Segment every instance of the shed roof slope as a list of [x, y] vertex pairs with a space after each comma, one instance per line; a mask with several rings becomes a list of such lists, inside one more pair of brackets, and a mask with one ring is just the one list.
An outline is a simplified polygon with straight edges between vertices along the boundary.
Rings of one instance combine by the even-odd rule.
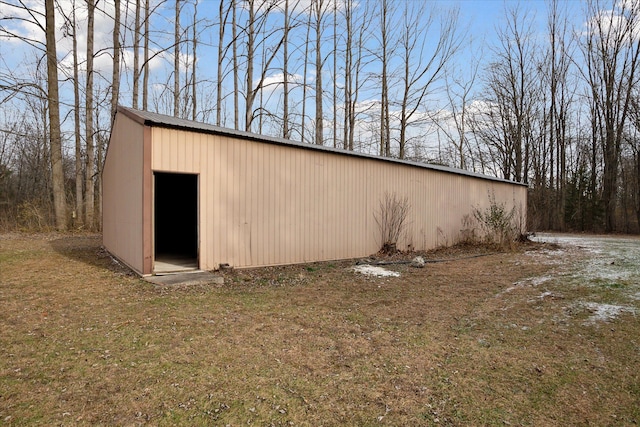
[[437, 165], [377, 156], [353, 151], [299, 142], [286, 139], [261, 135], [217, 126], [209, 124], [146, 111], [138, 110], [118, 105], [118, 112], [143, 125], [176, 129], [232, 137], [265, 143], [326, 152], [336, 154], [400, 164], [482, 179], [526, 186], [525, 184], [460, 169]]

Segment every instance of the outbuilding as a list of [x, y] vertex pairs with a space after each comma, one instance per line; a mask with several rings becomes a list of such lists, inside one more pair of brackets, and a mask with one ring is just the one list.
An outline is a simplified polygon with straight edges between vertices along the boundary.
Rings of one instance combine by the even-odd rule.
[[119, 106], [115, 119], [103, 171], [103, 244], [109, 252], [142, 276], [189, 269], [215, 270], [224, 265], [240, 268], [364, 257], [377, 252], [382, 244], [379, 223], [382, 202], [390, 197], [407, 202], [408, 212], [406, 225], [397, 243], [399, 249], [425, 250], [458, 242], [468, 233], [474, 209], [483, 210], [493, 203], [519, 211], [523, 218], [526, 211], [527, 186], [521, 184], [447, 167], [379, 157], [343, 150], [252, 134]]

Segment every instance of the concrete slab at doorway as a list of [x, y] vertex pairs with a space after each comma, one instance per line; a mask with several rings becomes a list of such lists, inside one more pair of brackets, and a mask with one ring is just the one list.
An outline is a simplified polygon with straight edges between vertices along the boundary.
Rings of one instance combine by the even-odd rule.
[[193, 272], [180, 273], [152, 276], [150, 276], [143, 278], [147, 281], [157, 285], [172, 286], [210, 285], [220, 285], [224, 284], [224, 278], [217, 274], [204, 271], [199, 271]]

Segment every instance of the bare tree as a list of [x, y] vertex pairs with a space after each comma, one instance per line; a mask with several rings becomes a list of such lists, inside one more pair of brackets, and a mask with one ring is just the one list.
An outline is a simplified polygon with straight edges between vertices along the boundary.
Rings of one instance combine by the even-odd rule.
[[356, 108], [360, 91], [366, 79], [363, 78], [362, 73], [363, 63], [369, 59], [365, 57], [364, 50], [367, 43], [369, 34], [367, 24], [370, 19], [370, 10], [367, 3], [355, 8], [350, 4], [345, 4], [343, 8], [344, 20], [346, 26], [345, 35], [346, 39], [344, 45], [344, 73], [345, 78], [344, 87], [344, 129], [343, 149], [354, 150], [354, 144], [356, 128], [357, 127]]
[[144, 75], [143, 80], [143, 94], [142, 109], [146, 111], [148, 108], [148, 98], [149, 76], [149, 63], [150, 26], [150, 19], [151, 15], [150, 4], [150, 0], [145, 0], [145, 8], [144, 31], [144, 40], [143, 57], [144, 55], [143, 66]]
[[333, 124], [332, 129], [332, 135], [333, 147], [337, 148], [337, 137], [338, 103], [337, 92], [338, 86], [337, 82], [338, 74], [338, 37], [337, 30], [338, 26], [337, 23], [338, 19], [337, 6], [337, 1], [333, 1], [333, 11], [332, 15], [333, 23], [333, 77], [334, 83], [332, 86], [332, 104], [333, 108], [332, 121]]
[[632, 99], [631, 107], [632, 133], [628, 139], [629, 146], [631, 150], [632, 160], [634, 167], [635, 182], [633, 182], [635, 189], [635, 193], [633, 197], [635, 205], [636, 220], [640, 228], [640, 94], [636, 93]]
[[310, 38], [311, 24], [311, 11], [309, 11], [306, 29], [305, 45], [304, 56], [303, 63], [304, 61], [303, 72], [303, 86], [302, 105], [301, 126], [300, 131], [301, 137], [301, 141], [305, 142], [306, 134], [305, 130], [306, 114], [307, 88], [308, 87], [307, 80], [307, 74], [309, 63], [308, 59], [309, 55]]
[[448, 142], [453, 146], [454, 152], [454, 164], [461, 169], [467, 169], [467, 156], [472, 162], [470, 145], [468, 139], [470, 130], [468, 126], [472, 91], [476, 82], [479, 66], [479, 61], [473, 58], [469, 64], [465, 64], [468, 70], [468, 74], [460, 68], [456, 68], [446, 74], [445, 78], [446, 82], [445, 89], [448, 101], [448, 105], [450, 113], [444, 117], [435, 117], [432, 119], [439, 129], [445, 136]]
[[570, 29], [566, 10], [561, 10], [559, 0], [551, 0], [549, 4], [548, 23], [549, 44], [547, 50], [547, 56], [543, 73], [547, 76], [542, 80], [549, 90], [549, 99], [547, 111], [548, 121], [548, 135], [549, 185], [553, 193], [547, 198], [552, 200], [551, 206], [547, 209], [550, 228], [564, 230], [564, 225], [566, 194], [567, 166], [566, 152], [569, 141], [570, 110], [573, 96], [572, 84], [569, 74], [573, 56], [572, 40], [569, 33]]
[[95, 220], [94, 211], [95, 204], [94, 179], [95, 160], [94, 129], [94, 100], [93, 96], [94, 88], [94, 38], [95, 10], [99, 0], [86, 0], [87, 10], [87, 34], [86, 57], [86, 75], [85, 98], [85, 138], [86, 154], [85, 177], [85, 223], [88, 228], [93, 229]]
[[61, 231], [67, 229], [67, 209], [64, 184], [64, 176], [62, 152], [62, 140], [61, 136], [58, 79], [58, 64], [56, 48], [55, 21], [55, 7], [54, 0], [45, 0], [45, 6], [47, 74], [47, 91], [49, 119], [50, 159], [51, 163], [54, 210], [56, 222], [56, 228]]
[[[267, 21], [268, 15], [276, 8], [277, 2], [269, 2], [263, 3], [256, 9], [255, 4], [255, 0], [247, 0], [248, 14], [248, 18], [245, 29], [247, 37], [246, 52], [246, 77], [245, 130], [250, 131], [254, 117], [254, 102], [257, 95], [263, 90], [265, 80], [270, 69], [270, 65], [275, 58], [280, 48], [284, 42], [284, 37], [280, 36], [278, 41], [267, 51], [265, 44], [267, 40], [271, 40], [273, 36], [278, 34], [279, 30], [266, 30]], [[254, 84], [253, 77], [255, 62], [255, 51], [258, 43], [265, 48], [258, 82]], [[256, 41], [256, 35], [261, 33], [265, 34], [260, 41]]]
[[234, 125], [234, 129], [239, 129], [239, 94], [240, 90], [239, 85], [238, 51], [237, 35], [237, 7], [236, 0], [232, 0], [232, 49], [233, 71], [233, 85]]
[[486, 98], [487, 108], [476, 116], [474, 128], [478, 136], [492, 146], [496, 151], [503, 178], [523, 182], [528, 181], [529, 150], [533, 143], [534, 104], [538, 101], [539, 87], [538, 66], [540, 61], [536, 57], [537, 47], [534, 43], [530, 20], [516, 7], [506, 11], [507, 27], [498, 33], [498, 46], [494, 48], [495, 59], [489, 66], [486, 73]]
[[133, 85], [132, 92], [132, 106], [134, 109], [138, 109], [140, 70], [139, 55], [141, 36], [141, 29], [142, 25], [141, 20], [141, 0], [135, 0], [135, 13], [133, 37], [133, 72], [132, 81]]
[[436, 82], [441, 78], [446, 66], [460, 47], [460, 40], [456, 31], [458, 16], [458, 10], [451, 10], [442, 17], [435, 41], [430, 44], [432, 27], [436, 24], [436, 9], [431, 10], [429, 16], [424, 16], [424, 11], [421, 6], [416, 6], [407, 1], [403, 16], [402, 27], [399, 45], [402, 74], [400, 78], [401, 83], [400, 116], [399, 158], [404, 158], [406, 153], [407, 131], [412, 124], [417, 113]]
[[112, 124], [115, 117], [119, 98], [120, 84], [120, 65], [121, 51], [120, 40], [121, 12], [120, 8], [121, 4], [121, 0], [114, 0], [114, 11], [113, 40], [113, 56], [112, 67], [111, 90], [111, 102], [110, 123]]
[[192, 37], [192, 57], [191, 82], [192, 112], [191, 116], [192, 120], [196, 121], [198, 109], [197, 96], [197, 55], [198, 33], [197, 29], [198, 17], [198, 0], [194, 0], [193, 16]]
[[312, 0], [312, 11], [314, 18], [315, 52], [315, 140], [315, 144], [319, 145], [323, 145], [324, 139], [324, 135], [323, 122], [324, 118], [323, 109], [323, 95], [322, 72], [324, 61], [322, 53], [323, 37], [324, 24], [327, 11], [327, 6], [328, 2], [324, 0]]
[[343, 20], [346, 27], [344, 32], [345, 36], [344, 45], [345, 45], [344, 52], [344, 111], [343, 118], [344, 122], [343, 129], [344, 133], [343, 140], [343, 149], [349, 149], [349, 144], [351, 116], [353, 103], [353, 52], [354, 48], [353, 35], [354, 32], [353, 27], [354, 22], [353, 17], [353, 4], [350, 2], [345, 2], [343, 10], [344, 17]]
[[223, 98], [222, 94], [223, 76], [223, 61], [225, 49], [224, 47], [225, 33], [228, 17], [232, 7], [234, 6], [233, 0], [225, 10], [225, 0], [220, 0], [219, 7], [219, 19], [218, 23], [219, 27], [218, 40], [218, 48], [217, 52], [218, 60], [216, 90], [216, 125], [221, 126], [222, 122], [222, 102]]
[[245, 32], [247, 36], [246, 51], [246, 92], [245, 115], [245, 130], [250, 132], [253, 119], [253, 103], [256, 92], [254, 90], [253, 80], [255, 48], [255, 23], [256, 19], [255, 0], [247, 0], [248, 16], [247, 26]]
[[603, 154], [603, 175], [602, 200], [605, 214], [604, 229], [609, 232], [616, 230], [615, 216], [617, 201], [619, 163], [624, 131], [629, 115], [633, 91], [638, 79], [638, 62], [640, 55], [640, 40], [637, 36], [639, 28], [640, 6], [637, 2], [622, 2], [612, 1], [605, 6], [604, 2], [599, 0], [589, 0], [588, 5], [589, 25], [587, 35], [583, 38], [582, 47], [586, 62], [586, 78], [590, 88], [593, 105], [593, 114], [592, 123], [594, 130], [593, 134], [601, 143]]
[[381, 67], [381, 74], [380, 78], [381, 82], [380, 123], [380, 146], [379, 155], [389, 157], [391, 154], [391, 136], [389, 108], [389, 74], [388, 70], [389, 64], [389, 58], [393, 55], [393, 51], [391, 37], [393, 24], [391, 19], [393, 15], [392, 1], [386, 0], [381, 0], [380, 9], [380, 30], [379, 37], [380, 53], [378, 57]]
[[289, 0], [284, 0], [284, 9], [283, 13], [284, 17], [283, 32], [283, 97], [282, 134], [283, 138], [289, 138], [290, 134], [289, 117], [289, 44], [290, 22]]
[[[24, 201], [37, 198], [44, 205], [35, 206], [39, 220], [44, 227], [48, 226], [49, 200], [53, 199], [53, 215], [56, 229], [67, 230], [67, 208], [62, 143], [56, 29], [56, 0], [45, 0], [44, 12], [30, 8], [24, 3], [14, 4], [4, 3], [6, 13], [0, 16], [0, 35], [20, 41], [25, 47], [33, 49], [37, 57], [35, 70], [33, 74], [21, 69], [17, 72], [0, 71], [0, 90], [7, 95], [0, 99], [4, 111], [9, 101], [19, 99], [20, 108], [30, 111], [23, 116], [20, 127], [10, 130], [17, 148], [16, 162], [11, 166], [11, 170], [16, 172], [16, 194]], [[34, 27], [41, 32], [38, 36], [28, 33], [24, 34], [19, 30], [3, 25], [11, 21]], [[23, 185], [25, 173], [30, 176], [32, 184]], [[41, 67], [46, 63], [46, 78], [42, 76]], [[43, 218], [40, 214], [40, 207], [48, 210]], [[62, 29], [69, 31], [69, 23], [65, 22]], [[0, 165], [3, 170], [1, 175], [8, 175], [4, 165]], [[2, 129], [3, 133], [7, 134], [7, 129]]]
[[83, 206], [84, 199], [83, 190], [82, 144], [81, 133], [81, 123], [80, 116], [81, 108], [78, 49], [77, 40], [76, 2], [74, 0], [70, 18], [67, 27], [72, 38], [73, 74], [74, 102], [74, 110], [75, 164], [75, 196], [76, 200], [74, 216], [74, 222], [77, 227], [82, 227], [84, 223]]
[[180, 20], [182, 2], [178, 1], [175, 1], [174, 18], [174, 45], [173, 43], [174, 52], [173, 56], [174, 62], [174, 66], [173, 73], [174, 77], [173, 102], [173, 113], [174, 117], [180, 117], [180, 51], [182, 38]]

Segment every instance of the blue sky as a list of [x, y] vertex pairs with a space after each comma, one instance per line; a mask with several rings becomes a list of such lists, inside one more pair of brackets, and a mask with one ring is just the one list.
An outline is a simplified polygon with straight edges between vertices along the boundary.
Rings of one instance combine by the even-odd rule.
[[[468, 71], [472, 58], [488, 63], [492, 56], [490, 46], [496, 43], [496, 28], [505, 25], [505, 9], [516, 7], [527, 13], [540, 37], [544, 36], [547, 14], [547, 2], [542, 0], [530, 1], [508, 0], [488, 0], [482, 1], [466, 0], [458, 1], [438, 0], [427, 2], [427, 7], [433, 6], [443, 9], [459, 7], [460, 13], [458, 30], [465, 34], [465, 42], [470, 41], [472, 47], [464, 46], [457, 57], [458, 72], [463, 74]], [[203, 109], [213, 108], [216, 66], [215, 61], [217, 48], [213, 45], [207, 52], [206, 43], [216, 44], [218, 27], [213, 27], [201, 36], [204, 43], [199, 46], [198, 73], [202, 80], [200, 100]], [[0, 74], [7, 74], [19, 69], [23, 77], [33, 73], [36, 57], [41, 54], [33, 52], [23, 43], [0, 39]], [[167, 99], [161, 92], [171, 83], [172, 51], [168, 50], [152, 62], [151, 84], [156, 90], [150, 102], [150, 109], [166, 113], [172, 111]], [[156, 31], [155, 39], [167, 46], [171, 44], [173, 25], [173, 2], [168, 2], [152, 20], [152, 31]], [[96, 19], [96, 50], [111, 45], [111, 21], [109, 15], [113, 12], [112, 0], [103, 0], [104, 13], [98, 13]], [[121, 103], [131, 105], [131, 73], [132, 55], [129, 47], [123, 53], [123, 81], [121, 85]], [[106, 79], [96, 79], [97, 90], [105, 92], [109, 85], [111, 58], [107, 51], [95, 59], [96, 66]], [[61, 62], [61, 77], [68, 75], [71, 58], [69, 54], [70, 40], [59, 31], [58, 55]], [[217, 12], [218, 1], [199, 0], [199, 16], [212, 18], [210, 14]], [[13, 25], [14, 30], [44, 40], [44, 34], [27, 26], [17, 26], [12, 22], [3, 21], [5, 25]], [[573, 9], [572, 19], [580, 20], [583, 2], [570, 0], [561, 2], [563, 6]], [[378, 95], [376, 84], [363, 91], [358, 99], [364, 104], [376, 99]], [[425, 104], [430, 108], [442, 108], [442, 93], [433, 92]], [[80, 22], [80, 51], [84, 52], [85, 41], [82, 18], [86, 15], [80, 5], [77, 9]], [[69, 103], [72, 92], [68, 83], [62, 83], [61, 92]], [[329, 61], [323, 73], [325, 84], [330, 83], [332, 66]], [[42, 0], [23, 0], [37, 10], [42, 10]], [[15, 12], [5, 5], [0, 5], [0, 16], [6, 16]], [[307, 83], [313, 82], [315, 74], [312, 67], [307, 72]], [[293, 72], [301, 79], [302, 69], [300, 61]], [[277, 81], [278, 69], [270, 70], [269, 78]], [[63, 7], [68, 11], [72, 0], [60, 0]], [[216, 114], [202, 115], [200, 120], [211, 121]], [[185, 26], [190, 22], [190, 9], [184, 13]], [[227, 95], [231, 89], [231, 82], [228, 78], [224, 83]], [[188, 51], [183, 51], [185, 65], [188, 66]], [[270, 93], [272, 102], [277, 102], [278, 94]], [[313, 100], [309, 99], [307, 112], [312, 111]], [[360, 0], [359, 7], [374, 0]], [[123, 14], [123, 19], [133, 20], [132, 15]], [[274, 21], [280, 21], [281, 15], [273, 14]], [[370, 23], [370, 29], [375, 29], [376, 21]], [[157, 35], [159, 31], [167, 34], [162, 37]], [[59, 30], [62, 22], [60, 18], [58, 24]], [[300, 96], [300, 89], [294, 96]], [[130, 35], [126, 35], [130, 44]], [[328, 27], [327, 34], [332, 32]], [[12, 107], [5, 105], [3, 109]], [[77, 0], [81, 5], [83, 0]], [[574, 22], [578, 27], [580, 22]], [[225, 124], [230, 125], [229, 119]]]

